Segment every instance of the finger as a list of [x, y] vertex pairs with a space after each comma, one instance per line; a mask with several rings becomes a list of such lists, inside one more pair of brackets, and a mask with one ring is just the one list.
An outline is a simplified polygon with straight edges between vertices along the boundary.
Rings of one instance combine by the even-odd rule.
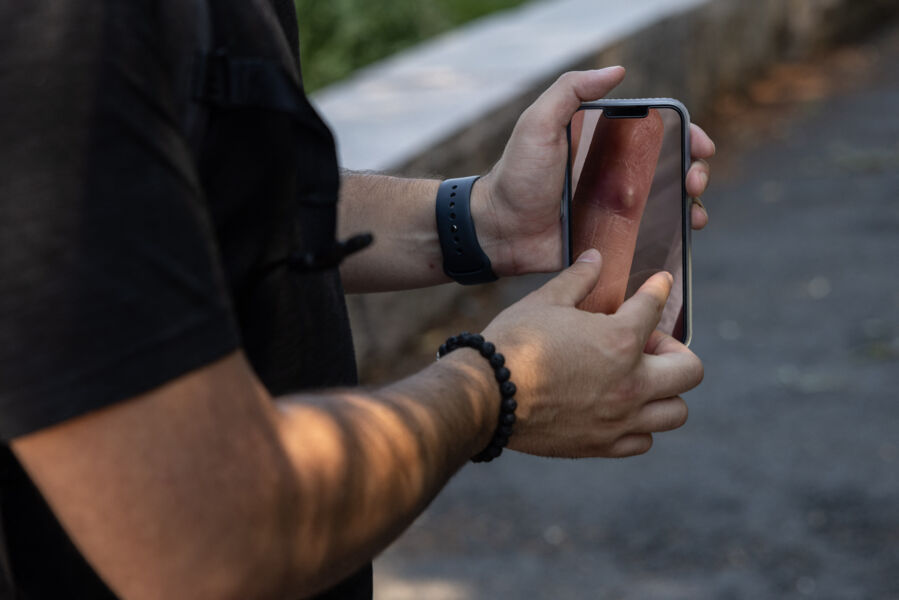
[[646, 384], [645, 397], [651, 400], [676, 396], [685, 393], [699, 385], [703, 379], [704, 373], [702, 362], [695, 354], [686, 349], [686, 352], [671, 352], [661, 355], [644, 355], [640, 368], [641, 378]]
[[691, 228], [694, 230], [701, 230], [709, 223], [709, 217], [707, 211], [703, 205], [701, 205], [699, 199], [694, 199], [691, 208]]
[[680, 341], [668, 334], [658, 329], [652, 332], [645, 346], [644, 353], [649, 354], [657, 355], [670, 354], [668, 353], [694, 354], [689, 348]]
[[609, 451], [609, 456], [616, 457], [622, 457], [633, 456], [643, 454], [649, 451], [653, 443], [653, 439], [651, 434], [643, 433], [636, 433], [623, 436], [613, 443]]
[[615, 313], [616, 318], [623, 320], [627, 327], [635, 330], [639, 336], [640, 347], [644, 347], [650, 336], [658, 324], [673, 283], [673, 277], [668, 273], [663, 271], [653, 275], [640, 287], [634, 295], [623, 303]]
[[699, 385], [704, 377], [704, 367], [699, 357], [681, 342], [669, 335], [659, 330], [655, 330], [651, 335], [645, 346], [644, 353], [643, 367], [647, 370], [645, 375], [653, 384], [650, 397], [659, 398], [681, 394]]
[[714, 143], [702, 128], [691, 122], [690, 129], [691, 157], [695, 159], [705, 159], [714, 156], [716, 152], [716, 147]]
[[644, 348], [644, 354], [663, 354], [669, 352], [675, 352], [680, 351], [687, 352], [691, 352], [685, 345], [678, 341], [670, 335], [656, 328], [650, 335]]
[[634, 433], [654, 433], [674, 430], [684, 425], [688, 417], [688, 408], [686, 403], [680, 396], [676, 396], [650, 402], [643, 407], [634, 419], [633, 429]]
[[710, 177], [710, 168], [708, 163], [702, 159], [693, 161], [688, 171], [686, 179], [686, 189], [689, 196], [696, 198], [701, 197], [707, 189]]
[[600, 273], [602, 261], [599, 251], [595, 249], [588, 249], [579, 256], [576, 262], [547, 283], [540, 289], [539, 293], [548, 299], [551, 303], [569, 306], [574, 306], [586, 297], [596, 284]]
[[624, 77], [625, 71], [623, 67], [616, 66], [597, 70], [585, 71], [574, 71], [563, 74], [542, 94], [528, 110], [527, 125], [535, 128], [537, 132], [546, 135], [555, 135], [565, 128], [579, 107], [581, 103], [602, 98], [618, 85]]

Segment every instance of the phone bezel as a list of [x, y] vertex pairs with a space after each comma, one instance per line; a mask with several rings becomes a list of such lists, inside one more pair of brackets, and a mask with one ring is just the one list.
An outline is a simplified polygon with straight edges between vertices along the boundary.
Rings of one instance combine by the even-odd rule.
[[[649, 110], [655, 108], [672, 109], [679, 115], [681, 122], [681, 153], [682, 165], [681, 176], [682, 252], [684, 315], [684, 339], [680, 340], [688, 347], [692, 340], [692, 259], [691, 242], [692, 238], [691, 215], [691, 203], [686, 190], [686, 177], [690, 161], [690, 149], [689, 114], [682, 102], [672, 98], [606, 99], [582, 103], [577, 111], [585, 110], [630, 107]], [[572, 163], [571, 148], [571, 122], [565, 127], [568, 146], [562, 202], [563, 261], [567, 266], [573, 263], [571, 244], [571, 167]]]

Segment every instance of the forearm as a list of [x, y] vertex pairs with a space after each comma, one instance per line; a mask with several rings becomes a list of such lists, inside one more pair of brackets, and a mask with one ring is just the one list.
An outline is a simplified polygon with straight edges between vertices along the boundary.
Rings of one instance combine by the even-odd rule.
[[370, 247], [347, 258], [341, 266], [341, 275], [347, 292], [365, 292], [417, 288], [450, 281], [442, 271], [442, 260], [435, 223], [434, 204], [439, 181], [423, 179], [405, 179], [381, 175], [356, 173], [345, 171], [342, 175], [338, 223], [338, 235], [342, 238], [365, 231], [372, 232], [375, 240]]
[[[443, 257], [436, 228], [435, 201], [440, 181], [429, 179], [408, 179], [372, 174], [345, 171], [342, 175], [338, 224], [338, 234], [342, 239], [361, 232], [372, 232], [375, 241], [370, 247], [347, 258], [341, 266], [341, 274], [346, 290], [352, 293], [408, 289], [434, 285], [450, 281], [443, 271]], [[484, 189], [478, 181], [473, 188], [471, 210], [480, 243], [492, 261], [496, 262], [497, 244], [493, 241], [489, 203], [483, 195]]]
[[187, 597], [196, 598], [277, 598], [302, 596], [337, 582], [383, 549], [415, 517], [464, 461], [487, 445], [498, 411], [499, 396], [487, 362], [470, 350], [459, 350], [417, 375], [381, 390], [299, 395], [272, 401], [239, 352], [184, 376], [150, 393], [12, 441], [14, 451], [84, 556], [119, 596], [129, 598]]
[[337, 581], [380, 552], [408, 526], [467, 459], [486, 447], [495, 426], [499, 397], [485, 361], [471, 350], [456, 352], [417, 375], [372, 393], [370, 397], [351, 392], [323, 398], [303, 398], [298, 402], [288, 400], [278, 403], [283, 410], [280, 435], [296, 474], [301, 489], [296, 518], [299, 529], [291, 534], [294, 559], [290, 571], [315, 588]]

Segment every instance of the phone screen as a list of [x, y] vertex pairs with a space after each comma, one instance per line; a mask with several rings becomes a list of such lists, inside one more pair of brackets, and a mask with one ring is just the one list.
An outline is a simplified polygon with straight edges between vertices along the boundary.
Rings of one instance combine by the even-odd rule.
[[685, 111], [672, 106], [631, 105], [623, 106], [593, 106], [588, 104], [576, 113], [569, 127], [570, 145], [567, 196], [569, 262], [587, 248], [598, 248], [603, 258], [601, 280], [580, 306], [584, 310], [611, 314], [653, 274], [663, 270], [672, 273], [674, 284], [658, 328], [687, 344], [690, 336], [689, 208], [685, 187], [688, 118]]

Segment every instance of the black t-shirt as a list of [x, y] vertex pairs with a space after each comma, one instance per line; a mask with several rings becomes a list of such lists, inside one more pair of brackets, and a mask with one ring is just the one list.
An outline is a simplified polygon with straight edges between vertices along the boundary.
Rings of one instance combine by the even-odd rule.
[[[208, 23], [203, 0], [31, 1], [0, 4], [0, 440], [0, 560], [8, 594], [28, 598], [106, 598], [113, 597], [76, 550], [7, 446], [10, 439], [140, 394], [242, 347], [260, 379], [274, 396], [310, 388], [355, 384], [355, 367], [342, 289], [334, 258], [335, 206], [339, 181], [333, 138], [300, 91], [295, 14], [290, 0], [213, 0]], [[260, 60], [280, 72], [295, 94], [292, 110], [267, 105], [264, 96], [250, 94], [244, 103], [214, 102], [199, 110], [193, 97], [210, 81], [202, 36], [231, 58]], [[371, 597], [370, 567], [330, 593], [335, 598]]]

